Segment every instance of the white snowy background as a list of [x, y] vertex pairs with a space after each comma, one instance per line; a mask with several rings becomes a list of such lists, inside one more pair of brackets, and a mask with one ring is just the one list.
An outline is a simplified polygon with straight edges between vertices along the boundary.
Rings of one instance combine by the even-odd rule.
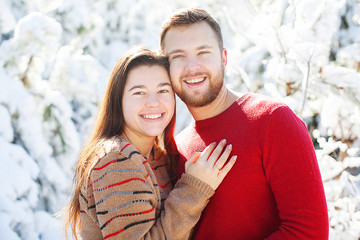
[[[126, 50], [138, 44], [158, 49], [160, 25], [173, 10], [184, 7], [201, 7], [211, 13], [221, 24], [229, 59], [226, 71], [226, 81], [230, 88], [242, 93], [249, 91], [258, 92], [275, 97], [287, 103], [306, 123], [313, 139], [325, 188], [330, 222], [330, 239], [359, 239], [360, 233], [360, 0], [146, 0], [0, 0], [0, 200], [0, 239], [13, 240], [49, 240], [64, 239], [60, 220], [53, 216], [67, 203], [71, 194], [73, 170], [82, 142], [91, 128], [98, 103], [102, 96], [113, 65]], [[188, 123], [189, 115], [180, 101], [178, 107], [177, 132]]]

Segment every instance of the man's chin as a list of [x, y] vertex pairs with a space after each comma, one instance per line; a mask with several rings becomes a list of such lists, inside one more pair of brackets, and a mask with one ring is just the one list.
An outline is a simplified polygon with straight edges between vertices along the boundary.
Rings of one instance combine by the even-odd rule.
[[191, 97], [193, 98], [181, 98], [182, 100], [187, 106], [192, 107], [198, 108], [206, 106], [210, 104], [213, 100], [213, 99], [204, 98], [204, 97], [199, 98], [195, 98]]

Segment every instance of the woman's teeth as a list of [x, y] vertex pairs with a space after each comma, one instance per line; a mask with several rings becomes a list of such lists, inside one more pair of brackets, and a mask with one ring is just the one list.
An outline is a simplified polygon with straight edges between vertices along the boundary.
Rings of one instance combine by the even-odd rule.
[[149, 119], [157, 119], [161, 117], [163, 115], [161, 114], [146, 114], [142, 115], [144, 117], [142, 118]]

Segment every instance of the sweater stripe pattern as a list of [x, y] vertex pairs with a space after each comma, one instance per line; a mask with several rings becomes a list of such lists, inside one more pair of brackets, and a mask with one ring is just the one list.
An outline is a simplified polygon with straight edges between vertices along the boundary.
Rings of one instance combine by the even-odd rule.
[[[143, 228], [142, 224], [150, 228], [152, 224], [159, 216], [160, 212], [163, 208], [163, 203], [171, 190], [172, 186], [167, 170], [168, 160], [162, 149], [154, 149], [154, 159], [149, 161], [145, 158], [136, 150], [134, 146], [122, 139], [116, 138], [109, 143], [104, 144], [102, 152], [97, 154], [99, 157], [97, 162], [90, 172], [87, 185], [82, 187], [79, 198], [81, 208], [80, 212], [81, 219], [85, 217], [91, 219], [98, 228], [101, 233], [103, 239], [127, 239], [124, 234], [130, 229]], [[157, 175], [162, 177], [157, 179]]]

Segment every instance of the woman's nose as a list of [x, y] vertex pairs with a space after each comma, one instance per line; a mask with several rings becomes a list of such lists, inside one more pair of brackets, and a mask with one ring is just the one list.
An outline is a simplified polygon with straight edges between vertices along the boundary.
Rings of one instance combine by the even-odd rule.
[[159, 105], [160, 104], [159, 97], [156, 93], [151, 93], [153, 94], [149, 94], [146, 102], [146, 105], [150, 107], [155, 107]]

